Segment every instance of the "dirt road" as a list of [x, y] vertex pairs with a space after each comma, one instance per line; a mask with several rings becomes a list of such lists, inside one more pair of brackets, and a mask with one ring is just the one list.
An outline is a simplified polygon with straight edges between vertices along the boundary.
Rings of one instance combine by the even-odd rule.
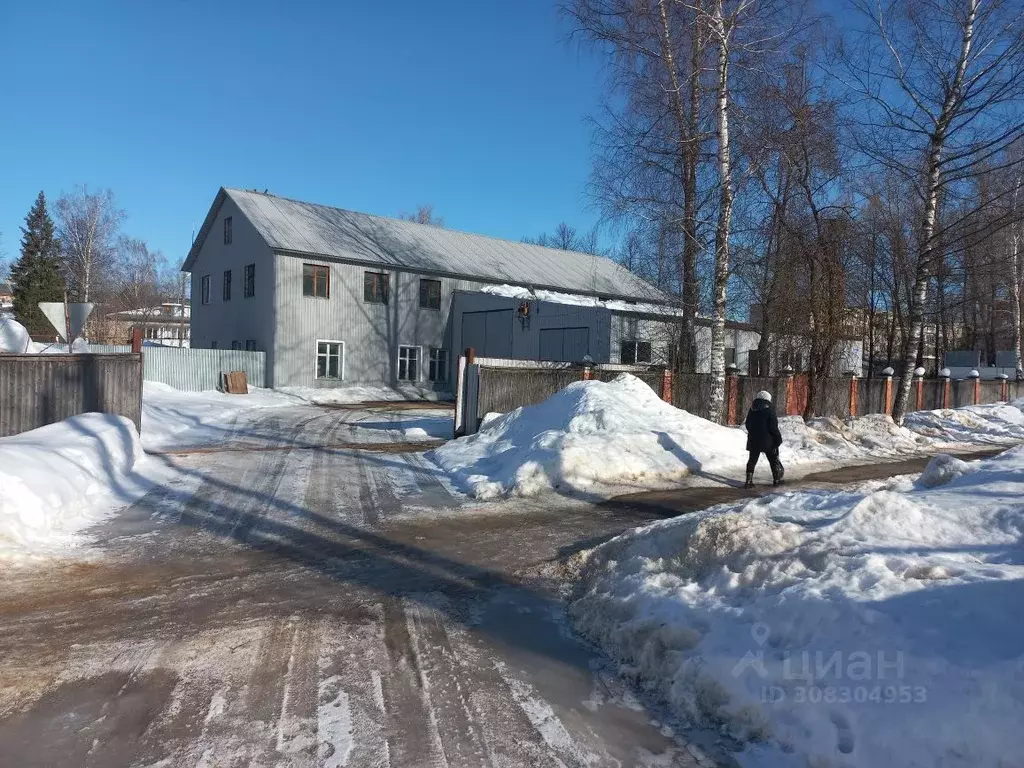
[[[723, 487], [633, 497], [606, 504], [509, 502], [479, 506], [452, 491], [418, 453], [402, 452], [394, 412], [289, 408], [271, 409], [230, 436], [225, 446], [259, 449], [152, 457], [179, 469], [174, 482], [156, 490], [98, 530], [100, 556], [0, 574], [5, 586], [0, 602], [0, 766], [353, 766], [693, 766], [713, 763], [689, 741], [699, 736], [671, 728], [657, 708], [624, 685], [596, 652], [572, 633], [554, 586], [553, 565], [562, 556], [659, 517], [743, 497], [742, 489]], [[898, 466], [905, 473], [923, 467], [924, 461]], [[862, 478], [843, 469], [845, 483]]]
[[[227, 442], [279, 450], [229, 451], [152, 457], [181, 469], [175, 483], [156, 490], [98, 530], [102, 557], [3, 573], [5, 588], [0, 599], [0, 766], [587, 766], [698, 765], [699, 750], [689, 749], [605, 667], [599, 655], [574, 636], [544, 574], [559, 553], [653, 518], [567, 502], [559, 511], [520, 503], [478, 509], [446, 486], [419, 454], [381, 451], [399, 435], [388, 412], [291, 408], [271, 409]], [[352, 443], [372, 446], [374, 450], [317, 447]]]

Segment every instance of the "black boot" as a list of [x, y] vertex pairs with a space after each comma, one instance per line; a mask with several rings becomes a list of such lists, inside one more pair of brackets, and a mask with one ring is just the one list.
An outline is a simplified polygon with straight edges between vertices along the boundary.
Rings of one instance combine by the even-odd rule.
[[773, 477], [773, 486], [779, 486], [783, 484], [784, 473], [784, 469], [780, 466], [777, 472]]
[[754, 487], [753, 476], [753, 472], [747, 472], [745, 483], [743, 487], [746, 489], [752, 488]]

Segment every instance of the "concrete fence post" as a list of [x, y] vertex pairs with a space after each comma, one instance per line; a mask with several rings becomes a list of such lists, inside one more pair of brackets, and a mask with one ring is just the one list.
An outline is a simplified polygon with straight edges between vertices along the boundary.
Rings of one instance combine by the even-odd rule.
[[921, 367], [914, 370], [914, 381], [916, 388], [915, 409], [913, 410], [919, 411], [923, 410], [924, 398], [924, 381], [925, 369]]
[[973, 405], [979, 405], [981, 398], [980, 377], [980, 373], [976, 370], [972, 370], [969, 374], [969, 378], [973, 380]]
[[949, 409], [951, 401], [951, 373], [949, 368], [944, 368], [939, 371], [939, 383], [941, 391], [941, 409]]
[[[892, 410], [892, 382], [895, 371], [892, 367], [887, 367], [881, 372], [884, 380], [882, 411], [883, 415], [891, 416]], [[867, 404], [870, 408], [870, 403]]]
[[782, 369], [783, 383], [783, 415], [792, 415], [791, 411], [794, 409], [793, 396], [794, 398], [794, 369], [788, 365]]
[[738, 367], [733, 364], [729, 364], [726, 369], [727, 425], [733, 425], [737, 424], [737, 417], [739, 388]]
[[661, 397], [664, 402], [672, 403], [672, 392], [673, 378], [671, 369], [667, 367], [663, 369], [661, 387]]

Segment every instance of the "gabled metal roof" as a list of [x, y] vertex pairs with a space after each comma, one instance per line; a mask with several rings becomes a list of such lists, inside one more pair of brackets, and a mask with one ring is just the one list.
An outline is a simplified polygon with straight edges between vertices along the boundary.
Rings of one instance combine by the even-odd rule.
[[609, 258], [500, 239], [294, 200], [257, 192], [222, 187], [182, 268], [189, 272], [226, 196], [231, 198], [271, 248], [278, 251], [343, 260], [389, 268], [584, 294], [668, 303], [668, 297]]

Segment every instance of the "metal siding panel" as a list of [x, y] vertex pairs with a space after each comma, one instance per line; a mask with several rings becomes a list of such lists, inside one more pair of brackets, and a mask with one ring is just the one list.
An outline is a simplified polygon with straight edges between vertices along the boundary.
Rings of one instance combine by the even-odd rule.
[[[209, 349], [212, 341], [218, 341], [218, 351], [230, 350], [231, 341], [256, 340], [258, 350], [263, 351], [273, 348], [274, 322], [274, 256], [259, 232], [229, 196], [225, 201], [193, 265], [192, 276], [192, 297], [190, 323], [190, 343], [192, 348]], [[244, 298], [244, 266], [255, 263], [255, 295], [250, 298]], [[232, 292], [230, 301], [224, 301], [222, 287], [223, 271], [232, 270]], [[211, 275], [210, 305], [201, 303], [201, 283], [203, 275]], [[223, 244], [223, 219], [232, 216], [232, 244]]]
[[143, 376], [147, 380], [160, 382], [184, 391], [202, 391], [220, 388], [220, 373], [231, 371], [245, 371], [250, 385], [256, 387], [265, 387], [266, 355], [261, 351], [206, 349], [161, 348], [147, 348], [143, 354], [144, 369]]
[[[441, 310], [420, 309], [419, 304], [419, 273], [388, 271], [391, 294], [388, 306], [363, 302], [363, 277], [366, 267], [278, 254], [275, 259], [275, 310], [277, 324], [272, 363], [273, 386], [338, 386], [344, 383], [393, 384], [399, 345], [413, 345], [423, 347], [424, 377], [429, 347], [449, 348], [451, 334], [448, 325], [453, 290], [477, 290], [481, 284], [441, 277]], [[343, 381], [317, 381], [314, 376], [316, 339], [338, 340], [345, 343], [345, 372]], [[302, 296], [302, 266], [305, 262], [329, 266], [331, 283], [330, 297], [325, 299]], [[457, 356], [450, 352], [449, 361]]]

